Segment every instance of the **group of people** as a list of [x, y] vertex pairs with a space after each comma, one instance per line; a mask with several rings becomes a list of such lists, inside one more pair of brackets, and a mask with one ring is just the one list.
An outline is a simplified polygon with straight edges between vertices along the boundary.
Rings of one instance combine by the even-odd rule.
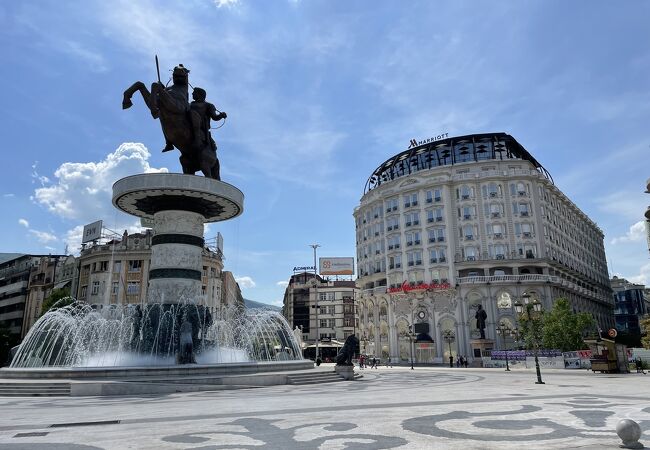
[[[463, 367], [467, 368], [469, 364], [468, 360], [466, 356], [458, 356], [456, 359], [456, 367], [461, 368], [459, 367]], [[450, 367], [454, 368], [454, 359], [453, 355], [449, 357], [449, 361]]]
[[378, 367], [378, 361], [376, 357], [372, 357], [372, 358], [368, 360], [366, 356], [367, 355], [360, 355], [358, 359], [360, 369], [364, 369], [367, 365], [369, 362], [369, 367], [370, 369], [374, 368], [377, 369]]

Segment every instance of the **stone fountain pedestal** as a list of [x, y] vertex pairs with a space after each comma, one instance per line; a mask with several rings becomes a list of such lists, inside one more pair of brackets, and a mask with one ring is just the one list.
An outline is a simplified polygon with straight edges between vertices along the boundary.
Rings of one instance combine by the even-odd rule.
[[243, 193], [232, 185], [213, 179], [192, 175], [160, 173], [130, 176], [119, 180], [113, 185], [113, 205], [122, 211], [137, 217], [152, 219], [154, 224], [147, 301], [151, 303], [179, 303], [194, 300], [201, 294], [202, 261], [201, 257], [204, 244], [203, 233], [205, 223], [223, 221], [239, 216], [243, 211]]
[[[177, 363], [194, 362], [191, 346], [188, 342], [197, 341], [200, 328], [209, 326], [211, 319], [206, 311], [195, 305], [202, 292], [201, 286], [202, 268], [202, 253], [204, 246], [203, 232], [205, 223], [223, 221], [239, 216], [243, 211], [243, 193], [232, 185], [217, 180], [193, 175], [160, 173], [130, 176], [119, 180], [113, 185], [113, 205], [123, 212], [138, 217], [153, 220], [153, 235], [146, 311], [141, 315], [150, 321], [149, 328], [170, 330], [164, 339], [155, 339], [151, 346], [159, 346], [161, 351], [167, 347], [170, 339], [172, 348], [177, 348]], [[153, 353], [158, 353], [157, 348], [152, 348]]]

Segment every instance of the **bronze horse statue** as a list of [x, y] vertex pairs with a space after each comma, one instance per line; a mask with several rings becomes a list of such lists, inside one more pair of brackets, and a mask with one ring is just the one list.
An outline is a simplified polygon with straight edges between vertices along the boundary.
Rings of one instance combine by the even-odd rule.
[[166, 142], [163, 152], [171, 150], [175, 147], [182, 153], [179, 159], [184, 174], [194, 174], [199, 170], [208, 178], [220, 180], [216, 153], [209, 144], [207, 136], [203, 136], [202, 127], [202, 118], [199, 113], [191, 109], [188, 99], [188, 78], [189, 71], [181, 63], [173, 69], [172, 86], [166, 87], [160, 81], [152, 83], [150, 92], [142, 81], [137, 81], [125, 91], [122, 104], [123, 109], [128, 109], [133, 105], [131, 98], [135, 92], [140, 92], [154, 119], [159, 119]]

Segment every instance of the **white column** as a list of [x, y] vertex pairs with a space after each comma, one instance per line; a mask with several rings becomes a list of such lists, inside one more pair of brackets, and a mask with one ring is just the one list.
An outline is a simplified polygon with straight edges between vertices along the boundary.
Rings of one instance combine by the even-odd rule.
[[154, 213], [154, 235], [152, 239], [151, 263], [149, 273], [149, 285], [147, 299], [148, 303], [173, 303], [196, 302], [201, 294], [203, 231], [204, 218], [201, 214], [185, 211], [166, 210]]

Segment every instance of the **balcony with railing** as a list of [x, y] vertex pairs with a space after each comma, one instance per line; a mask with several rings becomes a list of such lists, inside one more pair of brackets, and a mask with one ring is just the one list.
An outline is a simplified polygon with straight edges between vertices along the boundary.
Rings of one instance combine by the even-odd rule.
[[542, 283], [560, 283], [561, 279], [557, 276], [538, 274], [524, 274], [520, 275], [503, 275], [481, 276], [460, 277], [456, 279], [459, 284], [482, 284], [489, 283], [493, 284], [504, 283], [523, 283], [527, 282]]
[[[498, 253], [491, 255], [485, 252], [478, 254], [463, 257], [462, 253], [456, 253], [454, 256], [454, 263], [461, 263], [469, 261], [476, 262], [483, 261], [487, 262], [488, 261], [498, 260], [502, 261], [507, 260], [517, 260], [519, 261], [523, 259], [529, 260], [537, 260], [539, 259], [533, 252], [529, 251], [522, 255], [515, 251], [504, 253]], [[532, 262], [536, 261], [529, 261]]]

